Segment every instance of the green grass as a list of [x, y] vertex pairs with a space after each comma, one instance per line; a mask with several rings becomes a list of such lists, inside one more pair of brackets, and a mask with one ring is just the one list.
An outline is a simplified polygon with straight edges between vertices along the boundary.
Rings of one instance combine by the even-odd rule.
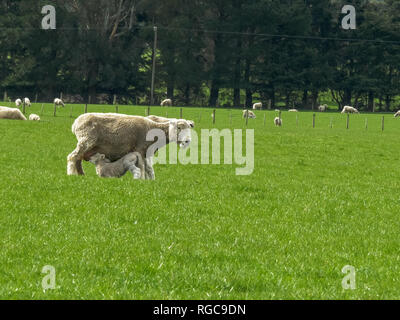
[[[304, 112], [297, 114], [282, 112], [283, 128], [275, 128], [272, 122], [275, 112], [267, 112], [267, 124], [263, 125], [263, 111], [256, 112], [259, 118], [249, 121], [248, 129], [255, 129], [255, 170], [251, 176], [235, 176], [235, 165], [155, 165], [156, 181], [135, 181], [128, 175], [120, 179], [99, 179], [90, 163], [83, 164], [87, 175], [83, 177], [67, 177], [66, 172], [66, 157], [75, 147], [76, 141], [70, 129], [74, 118], [83, 112], [83, 106], [74, 106], [71, 119], [69, 107], [58, 110], [58, 117], [52, 117], [52, 106], [47, 104], [41, 122], [0, 120], [0, 299], [376, 299], [400, 297], [399, 229], [400, 195], [399, 145], [400, 123], [390, 115], [385, 116], [385, 132], [381, 130], [381, 115], [350, 115], [350, 129], [346, 130], [346, 116], [336, 113], [317, 113], [316, 128], [312, 129], [312, 113]], [[184, 108], [184, 118], [195, 120], [197, 133], [203, 128], [212, 128], [211, 109]], [[246, 128], [240, 109], [232, 111], [232, 124], [227, 110], [217, 110], [216, 128]], [[43, 292], [41, 268], [49, 264], [56, 268], [56, 289]], [[356, 290], [344, 290], [341, 285], [344, 275], [340, 271], [346, 264], [356, 267]], [[152, 114], [178, 117], [179, 108], [152, 108]], [[144, 115], [144, 107], [120, 107], [119, 112]], [[112, 106], [89, 106], [89, 111], [115, 111]], [[37, 104], [26, 111], [40, 114], [41, 105]], [[368, 118], [368, 130], [365, 130], [365, 118]]]

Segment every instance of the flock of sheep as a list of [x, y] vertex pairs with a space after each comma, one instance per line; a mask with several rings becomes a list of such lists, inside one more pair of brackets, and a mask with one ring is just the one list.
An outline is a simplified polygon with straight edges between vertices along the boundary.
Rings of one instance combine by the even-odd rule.
[[[0, 119], [22, 120], [26, 121], [27, 119], [24, 114], [23, 114], [19, 108], [23, 105], [29, 107], [31, 106], [31, 102], [29, 98], [25, 97], [24, 100], [20, 99], [19, 98], [15, 100], [15, 104], [17, 108], [12, 108], [8, 107], [0, 106]], [[61, 106], [65, 107], [65, 106], [64, 102], [60, 99], [59, 98], [55, 98], [54, 103], [57, 106]], [[35, 114], [30, 114], [29, 119], [31, 121], [40, 121], [40, 116], [39, 116]]]

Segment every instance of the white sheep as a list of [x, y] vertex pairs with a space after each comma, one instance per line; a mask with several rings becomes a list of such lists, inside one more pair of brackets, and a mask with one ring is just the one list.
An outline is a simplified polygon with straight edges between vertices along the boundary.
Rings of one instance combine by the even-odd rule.
[[280, 109], [275, 109], [275, 112], [280, 112]]
[[54, 104], [58, 107], [60, 106], [65, 107], [65, 106], [64, 102], [60, 99], [59, 98], [55, 98], [54, 100]]
[[395, 119], [396, 118], [400, 116], [400, 110], [398, 111], [394, 114]]
[[35, 114], [31, 114], [29, 117], [29, 120], [32, 121], [40, 121], [40, 116], [39, 116]]
[[282, 119], [278, 117], [276, 117], [275, 116], [274, 121], [275, 126], [282, 126]]
[[104, 154], [97, 153], [90, 158], [89, 162], [93, 163], [96, 167], [96, 172], [99, 177], [108, 178], [115, 177], [117, 178], [122, 177], [129, 170], [132, 174], [134, 179], [145, 179], [144, 170], [144, 164], [142, 156], [138, 152], [129, 153], [117, 161], [113, 162], [106, 158]]
[[22, 120], [27, 120], [26, 118], [20, 110], [16, 108], [12, 108], [0, 106], [0, 119]]
[[72, 131], [78, 141], [76, 148], [67, 158], [68, 163], [67, 170], [68, 175], [83, 175], [82, 160], [88, 161], [96, 153], [104, 154], [106, 158], [113, 162], [120, 159], [131, 152], [137, 152], [144, 158], [146, 178], [154, 179], [154, 172], [151, 159], [156, 151], [154, 148], [154, 141], [148, 141], [146, 136], [150, 133], [163, 132], [166, 138], [165, 141], [158, 142], [158, 149], [171, 142], [176, 142], [182, 148], [188, 147], [191, 141], [191, 130], [194, 126], [193, 122], [182, 119], [166, 121], [167, 122], [156, 122], [145, 117], [111, 113], [89, 113], [79, 116], [72, 125]]
[[328, 108], [328, 107], [325, 103], [324, 105], [320, 105], [318, 108], [319, 111], [321, 112], [325, 112]]
[[172, 106], [172, 100], [170, 99], [166, 99], [162, 101], [160, 105], [163, 106]]
[[29, 106], [27, 107], [31, 106], [31, 104], [30, 99], [26, 97], [25, 99], [24, 97], [24, 99], [25, 106]]
[[254, 103], [253, 106], [253, 110], [261, 109], [259, 110], [261, 110], [263, 105], [262, 104], [261, 102], [257, 102], [259, 103]]
[[256, 114], [255, 116], [254, 112], [247, 110], [243, 110], [243, 118], [246, 118], [247, 117], [251, 119], [255, 119], [256, 118]]
[[356, 108], [349, 106], [344, 106], [344, 107], [341, 113], [359, 113], [359, 112]]
[[288, 112], [298, 112], [298, 110], [296, 109], [289, 109]]
[[15, 102], [16, 107], [20, 107], [22, 104], [22, 100], [20, 99], [16, 99]]

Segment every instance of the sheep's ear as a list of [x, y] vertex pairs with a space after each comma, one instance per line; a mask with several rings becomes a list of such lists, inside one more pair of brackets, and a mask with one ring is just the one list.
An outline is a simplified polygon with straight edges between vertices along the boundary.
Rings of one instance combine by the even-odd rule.
[[187, 121], [191, 128], [194, 128], [195, 126], [194, 121], [189, 120]]

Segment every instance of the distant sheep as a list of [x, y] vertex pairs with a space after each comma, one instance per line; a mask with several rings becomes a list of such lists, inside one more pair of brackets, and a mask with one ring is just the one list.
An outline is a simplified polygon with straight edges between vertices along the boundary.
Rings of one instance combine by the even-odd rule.
[[22, 104], [22, 100], [20, 99], [16, 99], [15, 102], [16, 107], [20, 107]]
[[31, 102], [29, 98], [24, 98], [24, 102], [26, 106], [31, 106]]
[[254, 103], [253, 106], [253, 110], [261, 109], [259, 110], [261, 110], [263, 105], [262, 104], [261, 102], [257, 103]]
[[4, 107], [0, 106], [0, 119], [22, 120], [27, 120], [25, 116], [23, 114], [19, 109], [15, 108]]
[[246, 118], [248, 115], [248, 118], [253, 119], [257, 118], [256, 117], [256, 114], [255, 116], [254, 112], [247, 110], [243, 110], [243, 118]]
[[117, 178], [122, 177], [129, 170], [132, 174], [134, 179], [144, 179], [144, 164], [142, 156], [138, 152], [129, 153], [117, 161], [113, 162], [106, 158], [104, 154], [97, 153], [90, 158], [89, 162], [93, 163], [96, 167], [96, 172], [99, 177], [107, 178], [111, 178], [113, 177]]
[[60, 106], [65, 107], [65, 106], [64, 102], [60, 99], [59, 98], [55, 98], [54, 100], [54, 104], [59, 107]]
[[398, 111], [394, 114], [395, 119], [396, 118], [400, 116], [400, 110]]
[[166, 99], [162, 101], [160, 105], [163, 106], [172, 106], [172, 100], [170, 99]]
[[35, 114], [31, 114], [29, 117], [29, 120], [32, 121], [40, 121], [40, 116], [39, 116]]
[[275, 112], [280, 112], [280, 109], [275, 109]]
[[289, 109], [288, 112], [298, 112], [298, 110], [296, 109]]
[[359, 113], [359, 112], [356, 108], [349, 106], [344, 106], [344, 107], [341, 113]]
[[328, 107], [325, 103], [324, 105], [320, 105], [318, 108], [319, 111], [321, 112], [325, 112], [328, 108]]
[[275, 127], [276, 126], [282, 126], [282, 119], [278, 117], [277, 116], [274, 120]]

